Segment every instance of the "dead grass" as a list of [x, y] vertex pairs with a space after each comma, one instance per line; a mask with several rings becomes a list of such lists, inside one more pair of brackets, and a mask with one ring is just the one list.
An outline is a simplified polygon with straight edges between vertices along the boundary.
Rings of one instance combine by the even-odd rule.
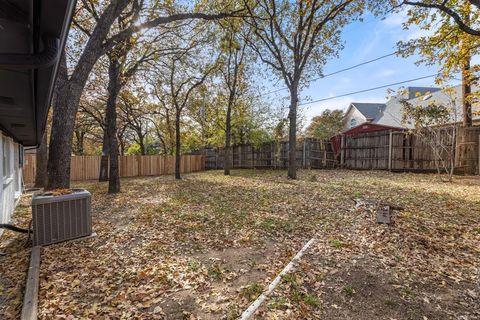
[[[108, 196], [106, 184], [91, 183], [79, 185], [93, 192], [94, 229], [99, 236], [91, 240], [59, 244], [45, 248], [42, 257], [40, 301], [40, 315], [43, 320], [54, 317], [134, 319], [235, 319], [313, 234], [319, 239], [296, 270], [280, 286], [256, 314], [258, 319], [448, 319], [474, 319], [478, 312], [477, 272], [480, 243], [480, 183], [478, 178], [457, 177], [452, 184], [442, 183], [433, 175], [395, 174], [384, 172], [324, 171], [301, 171], [297, 181], [287, 180], [284, 171], [234, 170], [231, 177], [224, 177], [220, 171], [189, 174], [181, 182], [165, 177], [122, 180], [123, 193]], [[405, 209], [396, 213], [394, 226], [376, 225], [371, 212], [354, 209], [352, 199], [355, 195], [385, 201]]]

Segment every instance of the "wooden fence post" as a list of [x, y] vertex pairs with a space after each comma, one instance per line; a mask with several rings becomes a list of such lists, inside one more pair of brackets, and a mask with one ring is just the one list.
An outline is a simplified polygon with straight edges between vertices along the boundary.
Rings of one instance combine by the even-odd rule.
[[252, 158], [251, 164], [252, 162], [252, 168], [255, 168], [255, 153], [253, 145], [250, 146], [251, 150]]
[[328, 167], [327, 160], [327, 144], [325, 140], [322, 140], [320, 145], [323, 147], [323, 156], [324, 154], [323, 158], [324, 162], [323, 160], [323, 167], [326, 168]]
[[306, 166], [306, 139], [304, 139], [303, 142], [302, 159], [302, 166], [305, 170]]
[[270, 154], [271, 160], [271, 168], [274, 169], [275, 169], [275, 163], [274, 154], [275, 146], [274, 148], [274, 144], [273, 140], [270, 144], [271, 148], [271, 156]]
[[345, 135], [341, 135], [341, 155], [340, 166], [343, 167], [345, 162]]
[[393, 139], [393, 132], [391, 129], [389, 132], [389, 144], [388, 161], [388, 170], [391, 171], [392, 169], [392, 161], [393, 145], [392, 147]]

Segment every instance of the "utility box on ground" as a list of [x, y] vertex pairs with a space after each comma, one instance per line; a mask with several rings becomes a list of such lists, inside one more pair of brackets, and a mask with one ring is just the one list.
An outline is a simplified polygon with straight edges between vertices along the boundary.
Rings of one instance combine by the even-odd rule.
[[71, 193], [56, 195], [53, 193], [37, 193], [33, 195], [32, 202], [33, 230], [33, 246], [46, 245], [82, 237], [88, 236], [92, 234], [91, 212], [91, 194], [87, 191], [83, 189], [72, 189]]

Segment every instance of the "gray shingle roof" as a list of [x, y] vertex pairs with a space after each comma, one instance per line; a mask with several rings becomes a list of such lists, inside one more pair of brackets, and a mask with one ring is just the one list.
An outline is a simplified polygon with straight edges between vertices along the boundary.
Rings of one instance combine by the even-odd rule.
[[360, 112], [364, 115], [366, 119], [370, 121], [374, 121], [379, 117], [381, 116], [386, 106], [385, 104], [381, 103], [363, 103], [353, 102], [352, 105]]
[[[462, 117], [462, 95], [461, 86], [457, 85], [452, 88], [452, 92], [448, 93], [440, 89], [432, 91], [430, 95], [425, 95], [408, 100], [409, 103], [416, 106], [426, 107], [431, 104], [435, 104], [454, 107], [455, 112], [452, 113], [452, 121], [461, 121]], [[405, 125], [401, 123], [402, 113], [402, 104], [400, 103], [398, 98], [393, 98], [387, 102], [383, 116], [378, 119], [377, 123], [383, 125], [401, 127], [413, 127], [410, 125]], [[478, 111], [478, 105], [473, 105], [473, 111]], [[479, 119], [479, 115], [472, 117], [475, 119]], [[475, 86], [472, 91], [479, 90]]]
[[435, 87], [407, 87], [406, 90], [408, 93], [408, 99], [413, 99], [417, 97], [417, 94], [420, 94], [422, 96], [426, 94], [427, 93], [432, 93], [437, 92], [441, 90], [441, 88]]

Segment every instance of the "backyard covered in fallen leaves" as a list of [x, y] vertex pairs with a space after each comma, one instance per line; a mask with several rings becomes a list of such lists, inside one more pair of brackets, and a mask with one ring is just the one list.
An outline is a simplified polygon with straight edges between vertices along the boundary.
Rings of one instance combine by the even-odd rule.
[[[480, 238], [480, 181], [473, 177], [456, 177], [453, 183], [443, 183], [435, 175], [342, 171], [300, 171], [298, 181], [288, 180], [284, 171], [234, 170], [229, 178], [219, 171], [188, 174], [179, 182], [170, 177], [123, 179], [123, 193], [107, 195], [107, 184], [94, 182], [79, 184], [92, 192], [93, 227], [98, 236], [87, 240], [57, 244], [43, 248], [40, 280], [39, 313], [41, 319], [63, 318], [184, 319], [235, 319], [248, 307], [311, 237], [317, 239], [294, 270], [286, 276], [255, 314], [257, 319], [473, 319], [479, 316], [478, 298]], [[394, 225], [376, 225], [374, 213], [364, 208], [355, 208], [352, 199], [359, 197], [383, 201], [401, 208], [394, 211]]]

